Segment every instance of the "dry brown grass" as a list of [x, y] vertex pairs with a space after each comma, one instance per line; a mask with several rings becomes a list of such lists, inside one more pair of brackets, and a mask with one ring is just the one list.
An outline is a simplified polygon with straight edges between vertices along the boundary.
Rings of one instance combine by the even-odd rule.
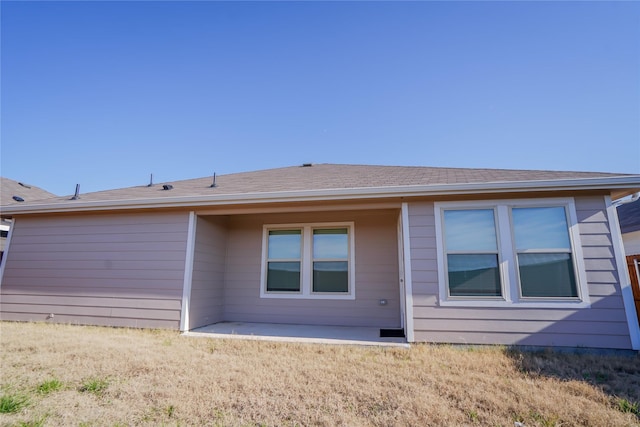
[[[28, 398], [27, 403], [18, 412], [0, 415], [1, 425], [51, 425], [102, 426], [142, 425], [274, 426], [287, 425], [365, 426], [492, 425], [513, 426], [516, 420], [527, 426], [581, 425], [608, 426], [640, 425], [640, 419], [632, 405], [640, 400], [640, 357], [515, 352], [499, 347], [467, 348], [437, 345], [417, 345], [409, 349], [299, 344], [180, 337], [176, 332], [0, 322], [1, 379], [0, 395]], [[62, 384], [55, 387], [41, 387], [54, 379]]]

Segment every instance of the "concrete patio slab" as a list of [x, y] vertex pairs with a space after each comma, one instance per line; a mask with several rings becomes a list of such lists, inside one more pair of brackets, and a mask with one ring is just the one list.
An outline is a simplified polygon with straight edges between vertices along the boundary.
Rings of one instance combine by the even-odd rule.
[[309, 343], [375, 346], [409, 347], [405, 338], [380, 338], [380, 329], [368, 327], [325, 326], [277, 324], [238, 322], [220, 322], [183, 333], [184, 336], [193, 337], [202, 337], [232, 339], [242, 339]]

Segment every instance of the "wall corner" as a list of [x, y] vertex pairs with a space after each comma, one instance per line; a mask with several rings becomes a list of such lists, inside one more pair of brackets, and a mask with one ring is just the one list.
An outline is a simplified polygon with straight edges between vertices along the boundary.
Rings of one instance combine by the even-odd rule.
[[640, 350], [640, 328], [634, 302], [629, 273], [627, 266], [620, 227], [616, 208], [612, 203], [611, 196], [605, 196], [607, 214], [616, 264], [623, 300], [626, 317], [628, 325], [632, 348], [634, 350]]
[[194, 211], [190, 211], [189, 214], [188, 221], [187, 240], [185, 262], [184, 270], [182, 302], [180, 324], [180, 331], [183, 332], [189, 331], [190, 327], [190, 304], [193, 270], [195, 246], [195, 238], [197, 217]]

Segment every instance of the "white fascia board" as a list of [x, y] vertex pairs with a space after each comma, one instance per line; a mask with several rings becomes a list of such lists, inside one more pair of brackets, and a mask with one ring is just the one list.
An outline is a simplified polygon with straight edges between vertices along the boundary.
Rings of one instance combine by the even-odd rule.
[[159, 198], [92, 201], [84, 201], [80, 200], [58, 203], [35, 205], [11, 205], [2, 207], [2, 215], [9, 216], [18, 214], [72, 212], [135, 209], [220, 206], [238, 204], [256, 204], [286, 202], [301, 202], [339, 200], [372, 199], [390, 197], [412, 197], [493, 193], [580, 190], [640, 189], [640, 176], [622, 176], [607, 178], [591, 178], [556, 180], [449, 184], [372, 187], [337, 189], [325, 189], [256, 193], [163, 197]]

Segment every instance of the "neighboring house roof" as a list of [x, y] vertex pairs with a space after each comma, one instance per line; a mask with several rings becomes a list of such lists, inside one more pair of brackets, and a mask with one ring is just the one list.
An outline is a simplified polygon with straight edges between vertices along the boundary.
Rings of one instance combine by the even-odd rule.
[[633, 202], [629, 203], [618, 206], [618, 214], [621, 231], [623, 233], [627, 233], [640, 230], [640, 199]]
[[[223, 175], [216, 177], [216, 187], [211, 187], [212, 177], [201, 178], [112, 190], [81, 194], [78, 200], [71, 200], [70, 196], [54, 198], [42, 203], [23, 204], [17, 209], [6, 209], [6, 213], [52, 212], [124, 208], [145, 208], [157, 206], [201, 206], [236, 203], [255, 203], [271, 201], [297, 201], [363, 198], [398, 197], [446, 194], [473, 194], [495, 192], [574, 190], [618, 190], [620, 196], [640, 190], [640, 175], [588, 172], [486, 169], [320, 164], [314, 164]], [[163, 189], [163, 184], [169, 184], [173, 187], [169, 190]]]
[[[0, 177], [0, 206], [12, 205], [16, 205], [27, 202], [32, 202], [50, 198], [57, 197], [56, 195], [37, 187], [27, 184], [9, 179], [4, 177]], [[14, 197], [24, 200], [23, 202], [17, 201]]]

